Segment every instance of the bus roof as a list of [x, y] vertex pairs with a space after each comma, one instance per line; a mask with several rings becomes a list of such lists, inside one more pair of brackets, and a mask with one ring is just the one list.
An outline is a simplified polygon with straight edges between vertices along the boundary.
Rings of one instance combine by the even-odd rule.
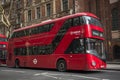
[[71, 18], [78, 16], [90, 16], [95, 18], [99, 18], [98, 17], [91, 13], [87, 12], [81, 12], [83, 13], [78, 13], [70, 15], [64, 16], [59, 18], [46, 20], [47, 21], [43, 21], [37, 24], [35, 24], [28, 26], [17, 29], [12, 32], [15, 32], [27, 29], [37, 26], [41, 26], [47, 24], [60, 20]]

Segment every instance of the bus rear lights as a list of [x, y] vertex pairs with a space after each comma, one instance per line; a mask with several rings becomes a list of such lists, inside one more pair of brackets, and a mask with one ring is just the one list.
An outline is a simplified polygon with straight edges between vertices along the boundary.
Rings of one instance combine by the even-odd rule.
[[96, 66], [96, 62], [93, 60], [91, 64], [93, 64], [91, 65], [95, 67]]

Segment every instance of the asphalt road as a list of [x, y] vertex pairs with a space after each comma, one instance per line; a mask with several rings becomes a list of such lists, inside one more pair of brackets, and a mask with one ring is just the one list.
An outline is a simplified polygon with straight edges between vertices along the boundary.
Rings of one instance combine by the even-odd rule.
[[120, 80], [120, 71], [110, 70], [93, 71], [71, 71], [63, 72], [59, 72], [55, 70], [41, 69], [32, 69], [20, 68], [18, 69], [14, 68], [0, 67], [0, 80]]

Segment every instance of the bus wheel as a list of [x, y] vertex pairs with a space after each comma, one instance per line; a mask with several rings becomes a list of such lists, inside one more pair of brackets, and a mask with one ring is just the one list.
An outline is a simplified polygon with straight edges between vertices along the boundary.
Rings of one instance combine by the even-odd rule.
[[19, 59], [15, 60], [15, 68], [19, 68], [20, 67], [19, 64], [19, 60], [17, 60]]
[[66, 71], [66, 66], [67, 68], [65, 60], [59, 60], [57, 63], [57, 67], [58, 71], [62, 72]]

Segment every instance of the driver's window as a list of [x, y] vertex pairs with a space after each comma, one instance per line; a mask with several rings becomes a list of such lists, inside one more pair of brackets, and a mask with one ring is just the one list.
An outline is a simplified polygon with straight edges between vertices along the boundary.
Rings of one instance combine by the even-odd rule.
[[82, 39], [76, 39], [74, 40], [73, 40], [71, 44], [70, 44], [68, 48], [65, 52], [67, 54], [73, 54], [84, 53], [85, 49], [84, 51], [84, 40]]

